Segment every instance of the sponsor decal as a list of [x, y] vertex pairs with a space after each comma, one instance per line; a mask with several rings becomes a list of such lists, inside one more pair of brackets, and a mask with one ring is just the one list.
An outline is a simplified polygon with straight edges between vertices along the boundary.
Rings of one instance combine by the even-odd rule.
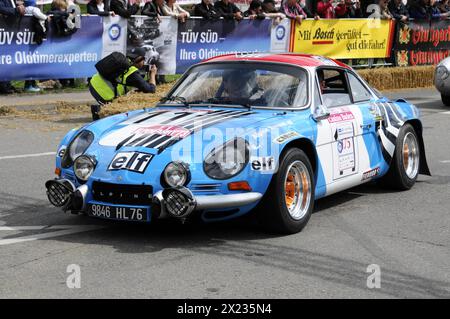
[[108, 32], [109, 38], [113, 41], [115, 41], [119, 39], [121, 35], [121, 29], [120, 25], [116, 24], [112, 24], [108, 30]]
[[362, 178], [361, 180], [364, 181], [371, 179], [374, 177], [379, 175], [380, 171], [380, 167], [377, 167], [373, 169], [365, 172], [363, 173]]
[[334, 147], [333, 151], [333, 155], [334, 179], [340, 178], [356, 173], [356, 158], [354, 134], [354, 128], [352, 122], [337, 122], [331, 126], [335, 126], [332, 129], [334, 133], [335, 143], [333, 143]]
[[289, 131], [289, 132], [283, 134], [274, 139], [274, 142], [280, 144], [282, 144], [288, 140], [294, 138], [294, 137], [298, 137], [300, 136], [297, 132], [293, 131]]
[[270, 156], [271, 157], [252, 157], [251, 160], [251, 169], [257, 171], [271, 171], [275, 169], [275, 161], [274, 157]]
[[179, 126], [173, 125], [153, 125], [151, 126], [145, 127], [141, 127], [135, 130], [134, 133], [141, 135], [149, 135], [156, 134], [164, 136], [175, 137], [180, 138], [184, 138], [190, 135], [191, 131], [185, 128]]
[[152, 154], [143, 153], [139, 152], [118, 152], [115, 156], [109, 165], [107, 170], [127, 170], [139, 173], [144, 173], [149, 163], [153, 156]]
[[275, 31], [275, 33], [277, 40], [283, 40], [286, 34], [286, 28], [282, 25], [278, 25]]
[[338, 108], [333, 112], [330, 115], [328, 119], [329, 123], [334, 123], [339, 122], [352, 120], [354, 119], [354, 115], [353, 114], [349, 109], [344, 107], [345, 108]]

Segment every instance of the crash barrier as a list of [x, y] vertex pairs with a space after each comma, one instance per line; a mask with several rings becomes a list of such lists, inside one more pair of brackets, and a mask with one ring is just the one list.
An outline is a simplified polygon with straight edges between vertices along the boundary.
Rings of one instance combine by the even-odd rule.
[[94, 63], [112, 51], [126, 52], [128, 39], [128, 50], [134, 47], [143, 47], [146, 51], [147, 63], [156, 62], [160, 74], [171, 74], [182, 73], [190, 66], [202, 60], [221, 54], [243, 52], [288, 52], [290, 25], [288, 18], [275, 27], [271, 19], [257, 20], [246, 19], [240, 22], [220, 20], [208, 21], [198, 18], [190, 18], [183, 24], [170, 17], [161, 17], [160, 21], [146, 16], [134, 16], [127, 20], [117, 17], [81, 16], [80, 27], [74, 34], [67, 36], [57, 36], [50, 27], [47, 40], [38, 46], [33, 39], [33, 30], [31, 17], [24, 17], [11, 23], [0, 18], [0, 80], [27, 79], [69, 78], [90, 77], [96, 72]]
[[450, 22], [446, 20], [433, 22], [427, 21], [412, 21], [407, 25], [394, 26], [394, 22], [376, 19], [304, 20], [301, 25], [291, 25], [291, 20], [285, 19], [276, 26], [272, 19], [254, 20], [245, 19], [239, 22], [220, 19], [213, 21], [193, 17], [182, 23], [170, 17], [162, 17], [159, 22], [153, 18], [145, 16], [134, 16], [127, 21], [119, 17], [80, 16], [78, 31], [68, 36], [56, 36], [50, 26], [48, 37], [41, 45], [34, 43], [31, 17], [26, 17], [13, 21], [0, 19], [0, 80], [81, 78], [92, 76], [96, 71], [94, 65], [101, 58], [113, 51], [124, 52], [134, 47], [143, 47], [146, 51], [147, 63], [156, 63], [160, 74], [177, 74], [182, 73], [193, 64], [220, 54], [243, 52], [251, 54], [262, 52], [294, 52], [328, 56], [354, 62], [363, 59], [373, 58], [382, 64], [394, 61], [400, 66], [432, 64], [447, 56], [450, 49]]

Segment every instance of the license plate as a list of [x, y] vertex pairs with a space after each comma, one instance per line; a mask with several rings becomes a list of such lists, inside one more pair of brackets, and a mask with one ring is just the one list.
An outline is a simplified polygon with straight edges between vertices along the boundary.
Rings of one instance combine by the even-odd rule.
[[103, 218], [120, 220], [137, 221], [147, 221], [147, 208], [122, 207], [114, 206], [99, 204], [92, 204], [88, 206], [88, 215], [90, 216]]

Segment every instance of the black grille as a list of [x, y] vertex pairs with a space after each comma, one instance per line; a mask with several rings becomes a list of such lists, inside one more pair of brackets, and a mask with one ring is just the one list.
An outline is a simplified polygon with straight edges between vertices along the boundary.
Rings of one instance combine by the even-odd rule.
[[153, 190], [152, 186], [146, 185], [130, 185], [114, 184], [94, 181], [92, 188], [93, 200], [114, 204], [139, 205], [143, 205], [147, 206], [151, 205], [152, 201]]

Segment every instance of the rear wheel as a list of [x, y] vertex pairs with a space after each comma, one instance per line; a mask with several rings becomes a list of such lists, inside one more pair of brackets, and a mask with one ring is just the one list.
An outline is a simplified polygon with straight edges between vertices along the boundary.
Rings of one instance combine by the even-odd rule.
[[401, 127], [396, 143], [394, 154], [388, 173], [383, 179], [384, 185], [400, 190], [408, 190], [414, 185], [419, 173], [420, 159], [420, 150], [417, 135], [414, 129], [409, 123]]
[[441, 99], [444, 105], [449, 106], [450, 106], [450, 95], [445, 95], [441, 93]]
[[286, 151], [281, 160], [277, 174], [274, 175], [261, 206], [259, 214], [262, 222], [267, 229], [280, 233], [291, 234], [301, 231], [308, 221], [311, 215], [314, 204], [314, 181], [311, 163], [305, 153], [299, 149], [293, 148]]

